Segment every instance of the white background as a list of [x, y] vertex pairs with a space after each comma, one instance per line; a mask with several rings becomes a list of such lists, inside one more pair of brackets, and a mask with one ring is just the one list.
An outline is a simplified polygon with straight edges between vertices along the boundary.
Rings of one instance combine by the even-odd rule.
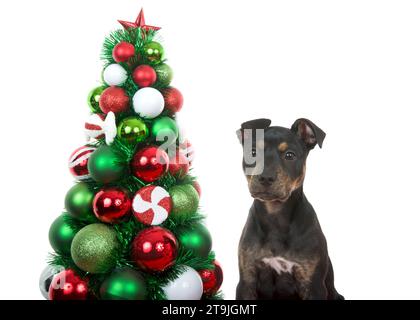
[[290, 126], [297, 117], [308, 117], [327, 133], [323, 149], [315, 149], [309, 156], [305, 191], [316, 210], [328, 242], [330, 254], [336, 272], [336, 288], [348, 299], [420, 299], [419, 206], [419, 144], [418, 113], [420, 98], [420, 3], [416, 1], [225, 1], [96, 0], [78, 1], [0, 1], [1, 48], [0, 52], [1, 182], [0, 205], [0, 299], [39, 299], [38, 277], [49, 251], [48, 230], [51, 223], [63, 208], [64, 195], [73, 183], [67, 168], [67, 160], [71, 152], [84, 143], [83, 126], [88, 110], [85, 99], [90, 89], [98, 85], [102, 64], [99, 58], [103, 37], [118, 26], [117, 19], [134, 21], [141, 6], [145, 7], [146, 23], [161, 26], [168, 60], [175, 72], [173, 84], [183, 92], [186, 101], [179, 118], [196, 149], [195, 171], [203, 190], [201, 205], [208, 216], [207, 224], [212, 234], [217, 258], [224, 267], [225, 281], [223, 287], [226, 298], [233, 298], [238, 277], [237, 262], [237, 245], [251, 201], [241, 170], [241, 149], [234, 134], [241, 122], [258, 117], [270, 117], [275, 125]]

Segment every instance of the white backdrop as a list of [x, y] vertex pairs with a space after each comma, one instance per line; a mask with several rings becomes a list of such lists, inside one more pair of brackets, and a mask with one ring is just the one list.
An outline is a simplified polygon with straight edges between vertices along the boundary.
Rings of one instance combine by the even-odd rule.
[[234, 134], [241, 122], [258, 117], [270, 117], [275, 125], [290, 126], [297, 117], [308, 117], [327, 133], [323, 150], [315, 149], [309, 157], [305, 191], [316, 210], [327, 239], [336, 275], [336, 287], [347, 299], [420, 299], [420, 255], [418, 250], [420, 217], [418, 187], [419, 172], [418, 122], [420, 71], [420, 3], [416, 1], [269, 1], [219, 0], [205, 1], [121, 0], [70, 1], [0, 1], [0, 28], [2, 45], [0, 50], [1, 126], [2, 148], [1, 167], [0, 299], [39, 299], [38, 278], [49, 250], [48, 231], [50, 224], [62, 211], [64, 195], [73, 183], [67, 168], [68, 154], [84, 143], [83, 124], [88, 111], [86, 99], [88, 91], [99, 83], [102, 64], [99, 58], [103, 37], [118, 26], [117, 19], [134, 20], [141, 6], [145, 7], [146, 23], [161, 26], [168, 60], [175, 73], [173, 84], [184, 93], [185, 103], [179, 119], [196, 149], [195, 171], [203, 190], [201, 205], [208, 216], [207, 225], [213, 236], [213, 248], [224, 269], [225, 279], [223, 288], [226, 298], [233, 298], [238, 277], [237, 262], [237, 244], [251, 201], [241, 169], [241, 149]]

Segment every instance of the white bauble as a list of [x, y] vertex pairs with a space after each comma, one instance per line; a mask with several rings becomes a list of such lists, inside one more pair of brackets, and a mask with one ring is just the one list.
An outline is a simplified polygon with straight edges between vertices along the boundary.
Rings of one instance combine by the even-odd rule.
[[49, 266], [45, 267], [40, 276], [39, 281], [39, 288], [42, 295], [46, 300], [49, 300], [49, 288], [53, 278], [55, 275], [64, 270], [64, 267], [60, 266], [52, 265], [47, 265]]
[[152, 119], [160, 115], [164, 108], [164, 98], [162, 94], [156, 89], [150, 87], [146, 87], [139, 90], [134, 94], [133, 99], [133, 107], [136, 113], [137, 113], [142, 117], [148, 119]]
[[128, 76], [126, 71], [121, 65], [117, 64], [111, 64], [105, 68], [103, 72], [103, 76], [104, 82], [110, 86], [119, 86], [123, 84], [124, 84], [127, 79]]
[[200, 276], [197, 271], [190, 267], [184, 265], [185, 270], [178, 278], [171, 282], [163, 288], [163, 290], [168, 300], [200, 300], [202, 296], [203, 292], [203, 284]]

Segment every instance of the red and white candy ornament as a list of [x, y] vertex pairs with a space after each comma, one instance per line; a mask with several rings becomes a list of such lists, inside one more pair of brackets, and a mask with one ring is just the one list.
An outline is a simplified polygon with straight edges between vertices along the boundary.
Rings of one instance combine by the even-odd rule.
[[91, 154], [97, 149], [91, 146], [82, 146], [74, 151], [71, 155], [68, 162], [69, 170], [76, 180], [80, 181], [84, 181], [90, 179], [88, 168], [88, 161], [91, 155]]
[[166, 220], [170, 213], [172, 209], [172, 202], [171, 198], [169, 194], [164, 188], [158, 186], [150, 185], [140, 189], [135, 195], [132, 204], [132, 210], [134, 215], [137, 220], [144, 224], [149, 225], [158, 225], [162, 223]]
[[94, 114], [90, 115], [88, 119], [85, 123], [85, 132], [87, 139], [100, 139], [105, 138], [106, 144], [109, 145], [113, 142], [115, 137], [117, 133], [117, 130], [115, 118], [115, 114], [109, 111], [107, 115], [103, 114]]

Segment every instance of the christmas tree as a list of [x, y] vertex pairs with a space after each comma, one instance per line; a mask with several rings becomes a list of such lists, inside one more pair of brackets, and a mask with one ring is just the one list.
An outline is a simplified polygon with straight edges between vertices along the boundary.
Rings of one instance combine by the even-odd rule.
[[166, 62], [163, 47], [157, 40], [158, 27], [146, 25], [142, 10], [135, 22], [119, 21], [123, 28], [112, 32], [104, 41], [102, 57], [105, 64], [102, 76], [103, 85], [91, 91], [87, 99], [91, 114], [84, 127], [89, 142], [72, 153], [69, 160], [69, 169], [77, 182], [65, 195], [65, 212], [54, 221], [49, 230], [50, 243], [55, 252], [51, 254], [49, 266], [43, 271], [40, 280], [40, 288], [45, 298], [52, 300], [121, 299], [132, 300], [153, 299], [221, 299], [222, 271], [211, 250], [212, 242], [208, 231], [203, 224], [203, 216], [199, 211], [200, 186], [189, 172], [193, 154], [191, 143], [181, 137], [175, 116], [182, 108], [183, 98], [179, 90], [171, 86], [172, 70]]

